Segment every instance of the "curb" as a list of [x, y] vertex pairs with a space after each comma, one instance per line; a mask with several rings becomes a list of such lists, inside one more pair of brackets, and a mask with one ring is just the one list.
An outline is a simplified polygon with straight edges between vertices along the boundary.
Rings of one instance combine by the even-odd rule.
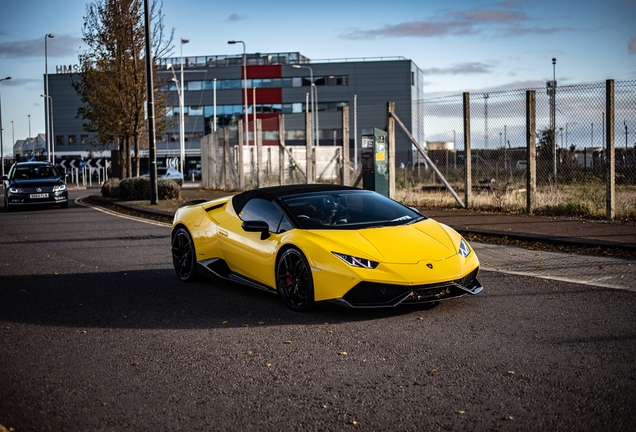
[[[528, 242], [536, 242], [557, 245], [580, 247], [600, 247], [604, 249], [618, 249], [636, 253], [636, 245], [624, 243], [599, 240], [567, 237], [559, 237], [537, 234], [529, 234], [516, 232], [478, 229], [468, 229], [461, 227], [448, 225], [462, 235], [471, 234], [499, 237]], [[174, 218], [174, 213], [160, 210], [154, 210], [132, 204], [126, 204], [120, 201], [112, 201], [97, 195], [90, 195], [89, 198], [95, 201], [112, 205], [125, 209], [152, 216], [159, 216], [163, 217]]]

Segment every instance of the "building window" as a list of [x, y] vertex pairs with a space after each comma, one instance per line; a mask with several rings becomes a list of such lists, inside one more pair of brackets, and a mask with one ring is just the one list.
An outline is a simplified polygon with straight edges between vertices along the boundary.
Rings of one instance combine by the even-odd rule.
[[202, 116], [204, 112], [204, 108], [201, 106], [199, 107], [189, 107], [189, 115], [192, 116]]
[[412, 82], [412, 86], [415, 86], [415, 73], [413, 70], [411, 73]]
[[187, 83], [187, 89], [185, 90], [192, 91], [201, 91], [202, 89], [202, 82], [200, 81], [190, 81], [188, 82]]
[[77, 144], [76, 137], [75, 135], [69, 135], [68, 137], [68, 141], [69, 145], [75, 145]]
[[88, 135], [81, 135], [81, 144], [84, 145], [88, 145], [89, 143], [89, 139]]
[[293, 78], [292, 79], [292, 87], [302, 87], [303, 83], [303, 79], [299, 77], [295, 77]]
[[56, 136], [56, 146], [63, 146], [64, 144], [64, 136]]

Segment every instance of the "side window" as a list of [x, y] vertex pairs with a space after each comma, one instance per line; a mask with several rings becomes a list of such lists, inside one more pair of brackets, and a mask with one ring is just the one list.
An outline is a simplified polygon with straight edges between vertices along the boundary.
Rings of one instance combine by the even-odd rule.
[[247, 203], [239, 216], [243, 221], [250, 220], [261, 220], [266, 222], [269, 226], [270, 232], [277, 232], [279, 224], [283, 215], [281, 211], [271, 202], [260, 198], [254, 198]]

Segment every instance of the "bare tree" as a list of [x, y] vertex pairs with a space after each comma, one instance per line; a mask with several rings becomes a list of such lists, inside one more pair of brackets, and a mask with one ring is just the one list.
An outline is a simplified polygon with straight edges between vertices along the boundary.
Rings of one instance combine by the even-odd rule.
[[[133, 176], [133, 166], [131, 159], [131, 145], [135, 151], [134, 175], [139, 175], [139, 156], [146, 126], [144, 119], [144, 109], [146, 94], [143, 0], [97, 0], [86, 6], [86, 14], [84, 18], [83, 39], [90, 49], [82, 59], [81, 73], [73, 85], [84, 105], [78, 109], [78, 117], [85, 119], [84, 130], [96, 133], [96, 139], [90, 144], [100, 150], [110, 147], [114, 141], [118, 146], [121, 177], [125, 178]], [[174, 28], [166, 35], [161, 1], [153, 0], [151, 6], [152, 40], [152, 59], [168, 55], [173, 48]], [[164, 93], [157, 90], [164, 84], [156, 72], [154, 76], [155, 100], [155, 117], [165, 120]], [[164, 120], [157, 123], [157, 130], [167, 127]]]

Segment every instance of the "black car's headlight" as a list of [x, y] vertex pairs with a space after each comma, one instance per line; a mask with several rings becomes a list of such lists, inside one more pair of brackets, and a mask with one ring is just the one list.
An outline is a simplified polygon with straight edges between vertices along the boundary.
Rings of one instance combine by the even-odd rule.
[[471, 250], [468, 245], [462, 237], [460, 244], [460, 246], [458, 252], [461, 256], [465, 258], [469, 256], [471, 252]]
[[10, 187], [9, 190], [10, 193], [15, 193], [13, 194], [19, 193], [23, 193], [23, 190], [20, 188]]
[[336, 256], [348, 264], [353, 267], [365, 268], [370, 269], [375, 269], [379, 264], [379, 262], [369, 260], [340, 253], [331, 252]]
[[67, 188], [65, 184], [61, 185], [57, 185], [53, 187], [53, 192], [63, 191]]

